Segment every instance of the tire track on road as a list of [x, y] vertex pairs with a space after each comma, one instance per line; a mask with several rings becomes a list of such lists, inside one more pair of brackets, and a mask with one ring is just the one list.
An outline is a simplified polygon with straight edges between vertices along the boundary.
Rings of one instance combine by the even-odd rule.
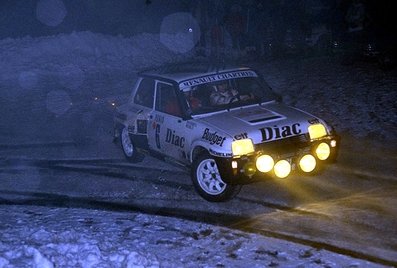
[[[98, 209], [125, 212], [127, 213], [132, 211], [142, 213], [159, 216], [171, 217], [217, 225], [246, 232], [258, 234], [308, 246], [321, 250], [325, 250], [383, 265], [397, 267], [397, 261], [389, 260], [368, 254], [363, 253], [355, 250], [337, 246], [312, 239], [306, 239], [283, 233], [267, 229], [261, 229], [246, 227], [246, 224], [242, 225], [241, 223], [247, 223], [250, 219], [247, 217], [232, 215], [225, 213], [220, 213], [204, 211], [179, 208], [177, 210], [173, 208], [151, 206], [139, 204], [129, 203], [111, 202], [107, 200], [101, 200], [89, 198], [71, 197], [63, 195], [36, 193], [33, 198], [27, 200], [17, 201], [8, 200], [4, 199], [0, 199], [0, 205], [46, 206], [50, 207], [79, 208]], [[29, 192], [25, 193], [8, 191], [0, 191], [0, 195], [7, 194], [27, 194], [31, 196]]]
[[[87, 198], [64, 195], [44, 193], [20, 192], [0, 191], [0, 195], [16, 195], [27, 196], [27, 198], [20, 200], [14, 200], [4, 199], [0, 200], [0, 204], [40, 205], [45, 206], [80, 207], [110, 210], [133, 211], [156, 215], [172, 217], [219, 225], [244, 231], [281, 239], [310, 246], [318, 249], [322, 249], [384, 265], [397, 266], [395, 261], [360, 252], [359, 250], [336, 246], [322, 241], [313, 237], [307, 238], [303, 238], [296, 235], [285, 233], [281, 231], [276, 231], [281, 227], [269, 228], [263, 225], [260, 229], [250, 224], [257, 219], [250, 216], [238, 215], [231, 213], [210, 212], [206, 210], [195, 209], [180, 207], [165, 207], [161, 200], [155, 204], [142, 203], [129, 200], [122, 202], [115, 202], [113, 198]], [[188, 173], [181, 171], [166, 171], [160, 169], [130, 164], [120, 164], [120, 160], [108, 159], [66, 160], [38, 160], [8, 159], [0, 162], [4, 170], [13, 170], [28, 167], [75, 172], [83, 174], [90, 174], [116, 178], [128, 178], [128, 170], [135, 169], [142, 173], [149, 172], [153, 178], [153, 174], [164, 174], [164, 172], [173, 172], [183, 176], [188, 176]], [[315, 212], [244, 197], [238, 197], [237, 199], [243, 202], [280, 211], [291, 213], [296, 215], [320, 218], [327, 221], [331, 216]], [[191, 185], [177, 183], [173, 181], [162, 181], [150, 179], [145, 180], [144, 175], [137, 179], [144, 180], [144, 181], [174, 188], [182, 188], [187, 191], [194, 191]], [[130, 180], [138, 178], [130, 176]], [[178, 200], [179, 203], [184, 200]]]
[[[26, 167], [31, 167], [69, 172], [74, 172], [86, 174], [98, 175], [108, 177], [132, 180], [138, 180], [150, 183], [159, 186], [164, 186], [181, 190], [190, 191], [194, 190], [192, 185], [174, 181], [153, 179], [145, 176], [145, 172], [152, 177], [160, 177], [169, 175], [171, 172], [173, 176], [186, 176], [190, 179], [190, 175], [188, 172], [179, 170], [166, 170], [159, 168], [136, 165], [127, 162], [125, 163], [119, 163], [122, 161], [115, 159], [98, 159], [76, 160], [33, 160], [9, 159], [4, 163], [9, 164], [17, 164], [18, 168], [7, 168], [1, 170], [11, 173], [17, 172], [19, 168]], [[256, 199], [237, 196], [236, 199], [243, 202], [281, 211], [310, 215], [314, 214], [318, 216], [327, 217], [326, 215], [305, 210], [298, 209], [294, 207], [287, 206]], [[139, 176], [128, 174], [132, 171], [139, 171]]]

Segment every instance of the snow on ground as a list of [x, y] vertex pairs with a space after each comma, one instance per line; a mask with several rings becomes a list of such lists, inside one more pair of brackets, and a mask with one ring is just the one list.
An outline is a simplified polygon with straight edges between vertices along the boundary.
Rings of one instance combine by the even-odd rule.
[[[117, 36], [111, 36], [86, 32], [75, 32], [71, 34], [61, 34], [56, 36], [52, 36], [36, 38], [26, 37], [19, 39], [13, 39], [9, 38], [0, 40], [0, 57], [2, 60], [2, 71], [0, 75], [0, 81], [7, 82], [18, 81], [22, 88], [26, 88], [34, 86], [40, 76], [50, 73], [57, 73], [63, 76], [68, 80], [77, 78], [81, 80], [83, 73], [100, 72], [104, 73], [108, 72], [140, 70], [152, 66], [160, 65], [167, 62], [177, 62], [190, 54], [186, 52], [183, 57], [179, 54], [168, 49], [160, 41], [159, 34], [143, 34], [128, 38]], [[174, 39], [172, 35], [167, 37], [168, 43]], [[176, 41], [179, 38], [174, 37]]]
[[380, 267], [382, 266], [323, 250], [317, 250], [310, 247], [281, 240], [210, 225], [167, 217], [147, 215], [138, 213], [107, 211], [73, 208], [61, 208], [30, 206], [2, 206], [0, 208], [1, 221], [0, 244], [0, 267], [157, 267], [321, 267]]
[[340, 64], [341, 60], [337, 57], [332, 58], [317, 58], [285, 60], [267, 63], [260, 67], [266, 79], [276, 92], [283, 96], [286, 103], [314, 114], [324, 119], [336, 128], [338, 133], [359, 138], [368, 138], [384, 142], [384, 140], [397, 141], [397, 70], [383, 71], [374, 63], [366, 62], [358, 62], [348, 66]]
[[[91, 210], [87, 209], [0, 205], [0, 267], [68, 267], [72, 266], [91, 267], [198, 267], [229, 267], [233, 266], [256, 267], [270, 266], [311, 267], [376, 267], [376, 265], [352, 258], [284, 241], [211, 225], [139, 213]], [[191, 54], [179, 54], [171, 51], [161, 44], [158, 35], [144, 34], [129, 38], [107, 36], [88, 32], [66, 34], [48, 37], [0, 40], [0, 54], [2, 71], [0, 75], [0, 89], [2, 93], [2, 105], [10, 99], [9, 109], [26, 95], [30, 98], [41, 90], [55, 87], [55, 91], [45, 91], [48, 111], [60, 118], [69, 111], [68, 106], [71, 100], [65, 92], [87, 90], [96, 86], [95, 81], [88, 80], [100, 76], [102, 80], [115, 75], [120, 79], [119, 87], [126, 85], [122, 80], [130, 79], [133, 72], [149, 67], [191, 58]], [[395, 71], [385, 73], [366, 64], [359, 64], [349, 67], [338, 64], [337, 59], [314, 58], [297, 60], [295, 59], [256, 64], [272, 87], [283, 96], [286, 103], [291, 104], [324, 118], [332, 124], [344, 135], [381, 141], [385, 139], [391, 144], [396, 140], [396, 92], [397, 84]], [[9, 120], [3, 118], [0, 131], [1, 144], [12, 136], [3, 124]], [[63, 106], [52, 105], [53, 98], [67, 100]], [[34, 117], [34, 111], [25, 111], [27, 115]], [[53, 79], [57, 78], [56, 86]]]

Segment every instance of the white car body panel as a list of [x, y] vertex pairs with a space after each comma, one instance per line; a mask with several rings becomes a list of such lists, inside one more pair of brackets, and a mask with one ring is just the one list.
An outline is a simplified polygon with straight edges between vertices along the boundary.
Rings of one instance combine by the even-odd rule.
[[[308, 134], [308, 128], [311, 124], [320, 123], [325, 125], [330, 136], [331, 129], [324, 121], [310, 114], [295, 108], [290, 107], [274, 100], [260, 103], [246, 105], [200, 114], [194, 114], [189, 118], [171, 115], [160, 111], [156, 111], [153, 107], [146, 107], [134, 103], [134, 96], [143, 78], [137, 79], [130, 101], [126, 104], [118, 107], [117, 112], [125, 116], [115, 118], [115, 124], [128, 126], [131, 135], [142, 135], [146, 137], [148, 149], [164, 155], [186, 164], [191, 164], [193, 160], [193, 150], [199, 147], [204, 149], [214, 156], [228, 158], [233, 157], [231, 145], [233, 141], [241, 139], [251, 139], [255, 145], [276, 141], [296, 136]], [[161, 81], [161, 76], [152, 78], [156, 85], [160, 84], [177, 85], [177, 90], [184, 92], [192, 85], [200, 85], [212, 81], [238, 77], [247, 77], [258, 78], [257, 74], [250, 69], [243, 68], [241, 69], [232, 69], [228, 72], [221, 74], [208, 74], [195, 77], [185, 77], [179, 74], [174, 82], [171, 81], [172, 75], [167, 75], [165, 81]], [[156, 100], [156, 94], [152, 97]]]

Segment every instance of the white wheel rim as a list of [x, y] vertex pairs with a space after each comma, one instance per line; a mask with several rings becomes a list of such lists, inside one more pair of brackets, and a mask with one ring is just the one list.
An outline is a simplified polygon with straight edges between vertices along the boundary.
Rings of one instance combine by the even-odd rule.
[[128, 133], [128, 130], [125, 126], [122, 131], [121, 138], [122, 146], [125, 153], [128, 157], [131, 157], [133, 155], [134, 149]]
[[217, 166], [215, 160], [211, 159], [206, 159], [201, 161], [197, 168], [196, 173], [199, 185], [207, 194], [214, 195], [218, 195], [225, 191], [227, 184], [222, 180]]

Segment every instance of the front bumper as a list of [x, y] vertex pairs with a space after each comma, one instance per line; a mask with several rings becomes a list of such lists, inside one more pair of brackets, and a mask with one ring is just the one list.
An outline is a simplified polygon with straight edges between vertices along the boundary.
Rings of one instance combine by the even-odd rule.
[[[299, 172], [308, 173], [315, 173], [326, 165], [336, 161], [340, 145], [340, 137], [336, 135], [329, 136], [313, 141], [310, 140], [307, 135], [301, 135], [287, 139], [269, 142], [258, 145], [255, 148], [255, 153], [237, 158], [230, 158], [216, 157], [217, 165], [222, 178], [226, 183], [233, 184], [246, 184], [256, 181], [260, 181], [266, 178], [277, 178], [274, 168], [267, 172], [262, 172], [257, 169], [256, 162], [258, 157], [265, 154], [271, 156], [275, 163], [284, 160], [290, 164], [291, 170], [291, 174]], [[316, 164], [315, 169], [310, 172], [303, 172], [300, 167], [299, 162], [302, 157], [309, 154], [314, 156]], [[320, 143], [325, 143], [329, 145], [330, 150], [330, 154], [328, 158], [324, 160], [320, 160], [316, 153], [316, 149]]]

